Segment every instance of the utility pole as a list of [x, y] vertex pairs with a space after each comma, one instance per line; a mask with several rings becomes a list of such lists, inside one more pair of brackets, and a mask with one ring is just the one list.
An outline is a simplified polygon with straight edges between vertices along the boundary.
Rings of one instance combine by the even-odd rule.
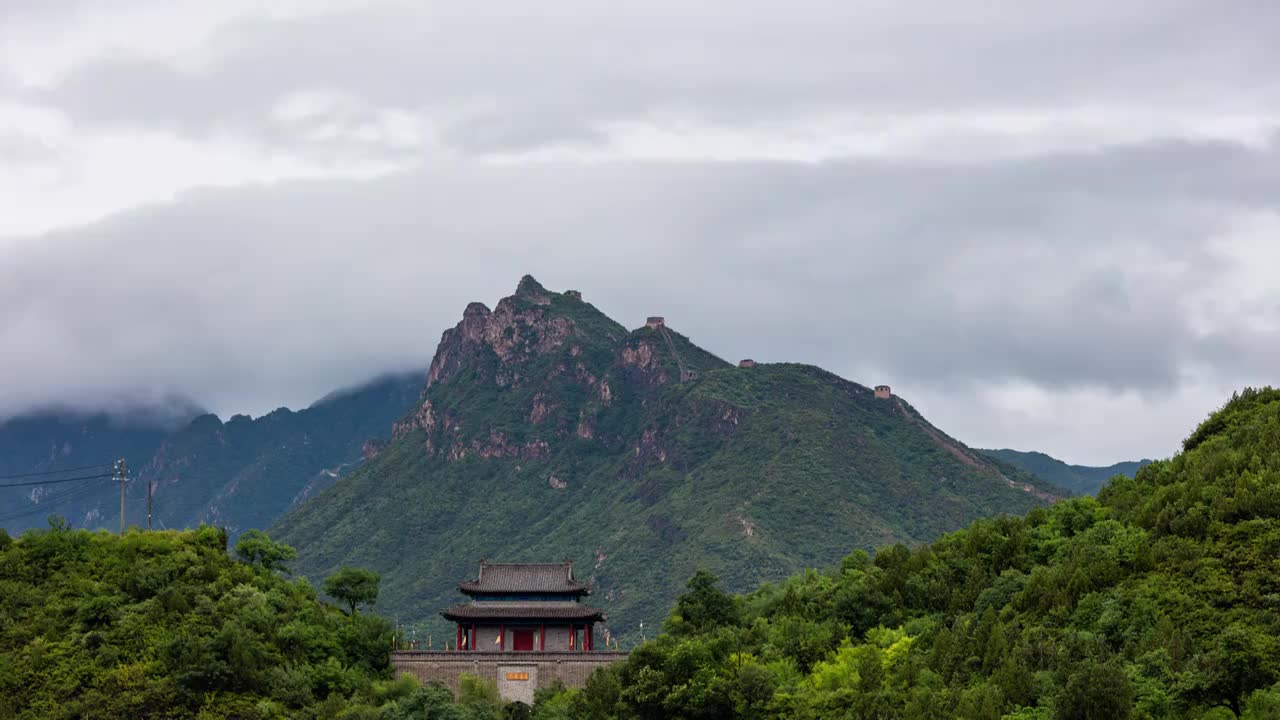
[[152, 528], [152, 506], [153, 484], [149, 478], [147, 484], [147, 527], [149, 532]]
[[127, 471], [127, 467], [125, 459], [121, 458], [116, 463], [116, 472], [120, 485], [120, 535], [123, 536], [125, 529], [125, 482]]

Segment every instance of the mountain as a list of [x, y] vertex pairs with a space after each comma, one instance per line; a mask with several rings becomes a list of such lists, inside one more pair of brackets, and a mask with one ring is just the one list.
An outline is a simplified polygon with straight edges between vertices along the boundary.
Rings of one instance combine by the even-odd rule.
[[[152, 413], [129, 414], [50, 409], [29, 413], [0, 421], [0, 477], [0, 485], [49, 480], [47, 484], [0, 488], [0, 525], [11, 530], [46, 525], [46, 516], [52, 513], [70, 514], [91, 522], [99, 519], [91, 515], [113, 491], [109, 482], [99, 479], [62, 482], [57, 481], [108, 474], [115, 458], [149, 458], [160, 446], [171, 430], [172, 420]], [[118, 514], [118, 489], [113, 496], [117, 498], [115, 518]]]
[[[416, 403], [426, 374], [421, 371], [383, 376], [357, 387], [335, 392], [300, 412], [281, 408], [259, 418], [237, 415], [224, 422], [213, 414], [201, 414], [173, 429], [115, 424], [103, 415], [77, 420], [62, 417], [21, 419], [0, 425], [0, 444], [7, 462], [5, 474], [28, 473], [128, 458], [133, 479], [126, 486], [126, 520], [131, 524], [146, 525], [148, 483], [153, 487], [153, 526], [159, 528], [193, 527], [205, 523], [225, 526], [233, 536], [246, 529], [267, 526], [292, 505], [328, 485], [362, 461], [365, 453], [372, 453], [388, 435], [392, 424]], [[7, 490], [0, 497], [0, 525], [13, 532], [46, 525], [46, 516], [56, 511], [78, 526], [119, 528], [119, 489], [111, 480], [88, 480], [78, 483]], [[72, 474], [48, 476], [52, 479], [77, 476]]]
[[315, 580], [348, 563], [377, 569], [383, 577], [379, 611], [440, 629], [435, 613], [454, 599], [454, 583], [472, 576], [481, 557], [506, 561], [575, 560], [578, 576], [597, 588], [592, 602], [608, 611], [614, 634], [659, 623], [684, 580], [699, 568], [711, 568], [740, 590], [809, 566], [832, 563], [854, 548], [868, 548], [896, 541], [923, 542], [987, 514], [1023, 512], [1065, 493], [1024, 472], [975, 452], [931, 425], [900, 396], [878, 397], [873, 390], [812, 366], [786, 363], [736, 367], [700, 348], [657, 317], [630, 331], [572, 292], [549, 292], [528, 275], [494, 309], [472, 302], [457, 325], [444, 332], [431, 364], [420, 404], [395, 426], [392, 442], [370, 461], [280, 519], [270, 534], [299, 549], [298, 571]]
[[992, 450], [978, 451], [1031, 473], [1047, 482], [1077, 494], [1094, 495], [1112, 478], [1118, 475], [1132, 478], [1141, 467], [1151, 463], [1149, 459], [1121, 462], [1105, 467], [1071, 465], [1040, 452], [1025, 452], [1008, 449]]
[[858, 551], [824, 572], [809, 571], [735, 599], [716, 588], [714, 577], [698, 575], [674, 607], [662, 635], [593, 678], [584, 690], [541, 699], [547, 707], [566, 707], [560, 717], [635, 718], [1002, 718], [1006, 720], [1280, 719], [1280, 396], [1280, 390], [1243, 390], [1195, 430], [1175, 457], [1145, 465], [1134, 477], [1116, 476], [1094, 497], [1078, 497], [1016, 517], [987, 518], [921, 548], [885, 547], [872, 556]]
[[215, 415], [202, 416], [168, 439], [141, 471], [139, 492], [145, 492], [145, 481], [154, 481], [159, 520], [167, 527], [191, 527], [203, 523], [225, 526], [234, 535], [247, 529], [266, 527], [289, 507], [330, 484], [363, 460], [363, 455], [379, 445], [377, 438], [387, 436], [391, 423], [416, 401], [424, 378], [421, 372], [384, 377], [357, 388], [330, 395], [300, 412], [282, 408], [255, 419], [240, 414], [223, 423]]

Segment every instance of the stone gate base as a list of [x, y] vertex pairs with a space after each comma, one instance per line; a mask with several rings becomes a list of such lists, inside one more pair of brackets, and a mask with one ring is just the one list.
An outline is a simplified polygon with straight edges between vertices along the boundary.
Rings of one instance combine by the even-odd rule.
[[532, 704], [535, 689], [552, 685], [558, 680], [569, 688], [581, 688], [594, 670], [626, 659], [629, 653], [608, 651], [569, 652], [465, 652], [400, 651], [391, 653], [391, 663], [397, 674], [409, 674], [424, 682], [439, 682], [456, 693], [461, 673], [468, 673], [496, 682], [503, 700]]

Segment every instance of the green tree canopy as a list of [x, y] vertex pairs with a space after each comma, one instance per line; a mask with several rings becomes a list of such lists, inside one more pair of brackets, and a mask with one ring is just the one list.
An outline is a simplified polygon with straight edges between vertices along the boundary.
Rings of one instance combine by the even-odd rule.
[[710, 571], [699, 569], [686, 585], [686, 592], [679, 597], [668, 626], [674, 633], [704, 632], [718, 626], [733, 624], [737, 621], [738, 613], [734, 598], [719, 587], [719, 578]]
[[371, 605], [376, 602], [380, 580], [379, 574], [367, 569], [355, 567], [343, 567], [325, 579], [323, 589], [325, 593], [348, 604], [352, 616], [359, 605]]
[[241, 535], [236, 544], [235, 551], [237, 557], [248, 564], [258, 566], [270, 571], [288, 571], [287, 562], [294, 560], [297, 556], [296, 550], [290, 546], [272, 541], [263, 531], [252, 529]]

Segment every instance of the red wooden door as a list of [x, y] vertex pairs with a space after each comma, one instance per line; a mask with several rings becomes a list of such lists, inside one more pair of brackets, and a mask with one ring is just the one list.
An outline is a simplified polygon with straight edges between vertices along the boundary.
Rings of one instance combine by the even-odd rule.
[[531, 628], [527, 630], [513, 630], [513, 649], [516, 651], [532, 651], [534, 647], [534, 632]]

